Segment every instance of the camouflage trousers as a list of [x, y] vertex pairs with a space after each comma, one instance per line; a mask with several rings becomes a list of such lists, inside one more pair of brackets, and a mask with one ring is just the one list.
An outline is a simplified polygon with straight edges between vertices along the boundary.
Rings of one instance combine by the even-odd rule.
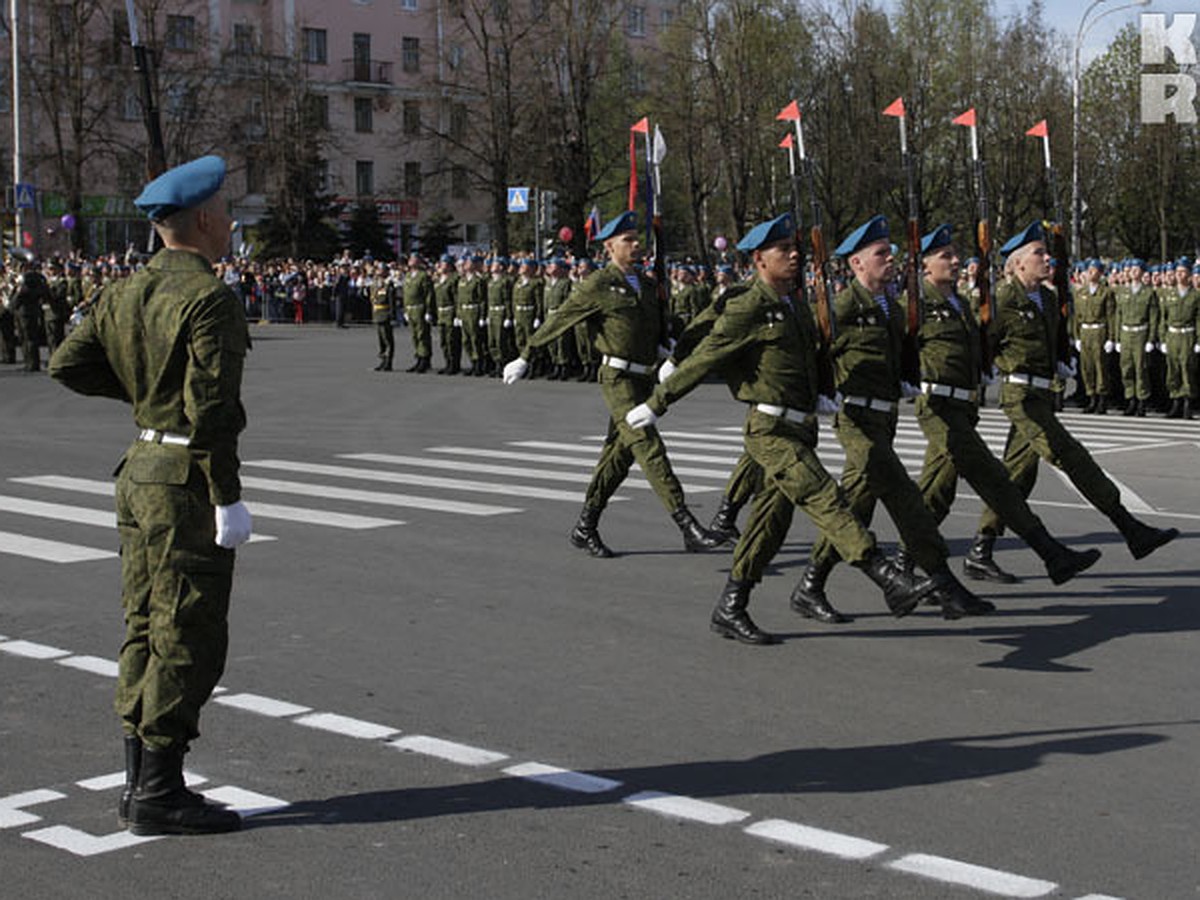
[[405, 316], [408, 321], [415, 358], [426, 359], [432, 356], [431, 328], [430, 323], [426, 321], [423, 307], [406, 307]]
[[750, 455], [748, 451], [743, 451], [726, 485], [724, 496], [727, 500], [740, 508], [748, 502], [762, 490], [764, 482], [764, 474], [762, 466]]
[[1079, 352], [1079, 377], [1085, 393], [1089, 396], [1107, 396], [1109, 392], [1108, 385], [1108, 373], [1106, 355], [1103, 345], [1107, 337], [1106, 329], [1083, 329], [1080, 340], [1081, 344]]
[[1197, 355], [1193, 352], [1196, 341], [1196, 332], [1171, 332], [1164, 328], [1166, 332], [1165, 348], [1166, 360], [1166, 386], [1169, 398], [1197, 398]]
[[116, 504], [122, 563], [122, 598], [126, 631], [119, 658], [115, 708], [128, 734], [140, 736], [145, 744], [157, 750], [186, 745], [198, 736], [199, 713], [224, 671], [228, 642], [227, 618], [236, 552], [215, 545], [214, 509], [208, 498], [207, 481], [186, 448], [139, 442], [130, 448], [117, 471]]
[[1148, 330], [1132, 331], [1122, 328], [1120, 340], [1122, 345], [1119, 359], [1120, 369], [1126, 399], [1149, 400], [1151, 393], [1151, 385], [1149, 359], [1145, 349]]

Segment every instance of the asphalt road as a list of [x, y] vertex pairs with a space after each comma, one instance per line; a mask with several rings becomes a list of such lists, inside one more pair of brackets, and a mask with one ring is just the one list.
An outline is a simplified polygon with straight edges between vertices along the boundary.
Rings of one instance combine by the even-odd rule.
[[[1101, 547], [1102, 562], [1067, 586], [1053, 588], [1030, 550], [1006, 538], [996, 554], [1023, 582], [979, 589], [1001, 607], [995, 616], [947, 623], [931, 610], [895, 621], [862, 574], [839, 566], [830, 595], [855, 621], [826, 627], [795, 617], [786, 603], [815, 532], [802, 515], [751, 604], [759, 624], [786, 636], [779, 647], [749, 648], [711, 635], [706, 618], [728, 573], [729, 553], [687, 555], [668, 515], [642, 480], [632, 477], [600, 524], [618, 558], [594, 561], [566, 544], [605, 423], [595, 386], [375, 373], [371, 330], [256, 326], [243, 395], [251, 420], [241, 444], [245, 491], [264, 539], [239, 550], [224, 693], [207, 706], [188, 769], [251, 814], [239, 835], [130, 842], [114, 823], [121, 734], [111, 709], [112, 669], [121, 635], [117, 546], [106, 489], [134, 426], [121, 404], [72, 395], [43, 376], [0, 369], [0, 897], [968, 898], [972, 896], [1174, 898], [1200, 897], [1196, 799], [1200, 794], [1200, 692], [1197, 669], [1200, 423], [1065, 416], [1150, 522], [1181, 528], [1182, 539], [1136, 564], [1107, 522], [1047, 468], [1033, 498], [1050, 531], [1073, 545]], [[660, 422], [696, 514], [707, 521], [737, 452], [742, 412], [719, 385], [704, 385]], [[981, 506], [966, 485], [943, 531], [958, 556], [966, 551]], [[920, 467], [921, 437], [906, 409], [898, 443], [912, 468]], [[990, 409], [983, 422], [991, 442], [1002, 445], [1004, 422]], [[823, 428], [821, 454], [836, 471], [839, 447]], [[895, 534], [882, 512], [873, 526], [886, 544]]]

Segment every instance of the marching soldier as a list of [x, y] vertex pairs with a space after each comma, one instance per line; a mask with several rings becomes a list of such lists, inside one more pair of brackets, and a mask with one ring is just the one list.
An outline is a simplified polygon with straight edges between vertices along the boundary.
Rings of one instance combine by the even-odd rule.
[[409, 270], [405, 277], [403, 287], [403, 299], [405, 316], [408, 322], [414, 349], [415, 361], [405, 372], [421, 374], [429, 370], [432, 353], [431, 326], [435, 319], [436, 305], [432, 280], [426, 270], [423, 258], [415, 252], [409, 256]]
[[488, 347], [488, 354], [490, 358], [490, 372], [493, 377], [500, 377], [503, 368], [514, 355], [512, 334], [513, 320], [512, 281], [508, 274], [508, 259], [498, 257], [492, 262], [491, 277], [487, 286], [487, 308], [486, 312]]
[[394, 310], [395, 288], [390, 277], [386, 277], [381, 264], [370, 286], [370, 298], [373, 322], [377, 330], [379, 350], [379, 362], [374, 370], [390, 372], [393, 368], [395, 347], [394, 330]]
[[444, 254], [439, 261], [434, 287], [437, 326], [439, 331], [439, 340], [444, 359], [444, 366], [437, 371], [438, 374], [457, 374], [461, 369], [463, 331], [457, 305], [459, 277], [455, 269], [455, 258], [449, 254]]
[[1128, 290], [1121, 293], [1116, 302], [1115, 349], [1119, 356], [1125, 397], [1127, 402], [1124, 416], [1144, 416], [1151, 393], [1150, 373], [1148, 356], [1153, 351], [1158, 322], [1158, 307], [1154, 289], [1142, 283], [1136, 265], [1132, 272], [1133, 278]]
[[1190, 259], [1182, 258], [1176, 264], [1174, 273], [1175, 288], [1163, 288], [1159, 295], [1160, 313], [1160, 334], [1164, 339], [1166, 362], [1166, 386], [1170, 400], [1168, 418], [1193, 419], [1193, 401], [1197, 395], [1197, 336], [1200, 325], [1200, 293], [1193, 286], [1194, 277]]
[[607, 437], [586, 494], [584, 508], [568, 540], [598, 559], [611, 557], [614, 553], [604, 544], [596, 527], [606, 504], [624, 480], [635, 459], [683, 535], [685, 548], [691, 552], [714, 549], [725, 542], [702, 528], [686, 505], [683, 489], [672, 470], [662, 438], [654, 427], [631, 427], [624, 418], [628, 411], [648, 398], [655, 385], [653, 372], [661, 345], [667, 340], [665, 312], [652, 279], [640, 271], [642, 251], [635, 214], [627, 212], [610, 221], [596, 236], [609, 253], [610, 263], [605, 269], [588, 277], [532, 338], [526, 352], [504, 367], [504, 382], [509, 385], [521, 379], [529, 369], [528, 353], [547, 344], [581, 322], [588, 322], [594, 330], [597, 348], [601, 353], [600, 388], [610, 414]]
[[1079, 355], [1079, 378], [1088, 399], [1082, 412], [1102, 415], [1107, 412], [1108, 398], [1107, 356], [1115, 350], [1113, 321], [1115, 316], [1116, 301], [1112, 287], [1101, 283], [1103, 264], [1096, 258], [1087, 263], [1085, 284], [1074, 291], [1074, 315], [1075, 345]]

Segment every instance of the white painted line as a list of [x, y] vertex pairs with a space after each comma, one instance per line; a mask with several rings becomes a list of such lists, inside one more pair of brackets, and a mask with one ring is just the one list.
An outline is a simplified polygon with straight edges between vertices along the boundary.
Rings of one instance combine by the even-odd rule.
[[[389, 465], [405, 465], [517, 478], [588, 484], [592, 473], [556, 471], [480, 463], [465, 463], [460, 461], [388, 454], [362, 453], [358, 454], [339, 454], [339, 458]], [[729, 470], [692, 469], [672, 466], [676, 475], [727, 479]], [[651, 489], [651, 484], [639, 478], [626, 483], [632, 487]]]
[[0, 798], [0, 829], [5, 829], [24, 826], [41, 820], [41, 816], [23, 811], [27, 807], [41, 804], [65, 798], [65, 794], [50, 789], [42, 789], [25, 792]]
[[85, 655], [78, 655], [56, 660], [58, 664], [64, 666], [106, 677], [116, 678], [118, 674], [118, 662], [98, 657]]
[[100, 776], [76, 782], [77, 786], [90, 791], [104, 791], [114, 789], [118, 787], [123, 787], [125, 783], [125, 775], [124, 771], [119, 771], [108, 775]]
[[[590, 470], [596, 465], [594, 456], [582, 457], [572, 457], [563, 455], [543, 454], [451, 446], [428, 447], [426, 452], [503, 459], [543, 464], [556, 464], [580, 467], [585, 467]], [[741, 454], [709, 455], [678, 453], [672, 451], [670, 455], [671, 460], [732, 466], [738, 459]]]
[[115, 484], [109, 481], [103, 481], [65, 476], [49, 475], [13, 478], [8, 480], [16, 483], [61, 490], [68, 490], [80, 493], [111, 497], [115, 496]]
[[399, 730], [391, 727], [330, 713], [315, 713], [292, 720], [296, 723], [312, 728], [364, 739], [377, 739], [386, 738], [399, 733]]
[[137, 836], [128, 831], [120, 831], [104, 835], [93, 835], [75, 828], [60, 825], [23, 833], [22, 837], [83, 857], [89, 857], [142, 844], [160, 839], [160, 836]]
[[9, 640], [6, 636], [0, 635], [0, 642], [3, 642]]
[[353, 489], [281, 480], [241, 476], [242, 486], [257, 490], [295, 495], [428, 510], [474, 516], [490, 516], [523, 512], [521, 508], [505, 507], [405, 494], [397, 494], [371, 490]]
[[310, 712], [311, 708], [251, 693], [229, 694], [215, 698], [213, 702], [219, 704], [272, 717], [288, 717]]
[[1018, 898], [1035, 898], [1045, 896], [1055, 891], [1059, 885], [1053, 882], [1037, 880], [999, 870], [974, 865], [947, 858], [923, 854], [911, 854], [884, 865], [888, 868], [948, 883], [970, 887], [1002, 896]]
[[1097, 894], [1090, 894], [1082, 897], [1076, 898], [1076, 900], [1123, 900], [1123, 898], [1109, 895]]
[[207, 777], [193, 771], [185, 769], [183, 773], [186, 787], [192, 788], [209, 782]]
[[47, 645], [21, 640], [13, 640], [0, 645], [0, 652], [4, 652], [18, 656], [42, 660], [63, 657], [71, 655], [69, 651]]
[[582, 793], [594, 794], [607, 792], [622, 786], [623, 782], [534, 762], [530, 762], [509, 767], [503, 770], [504, 774], [560, 789]]
[[431, 756], [459, 764], [471, 766], [481, 766], [488, 765], [508, 759], [508, 755], [434, 737], [421, 735], [416, 735], [390, 742], [390, 745], [398, 749]]
[[421, 487], [477, 493], [483, 493], [576, 503], [582, 501], [583, 495], [579, 493], [517, 484], [508, 484], [429, 476], [401, 472], [273, 459], [244, 461], [241, 466], [300, 474], [371, 481], [380, 483], [413, 485]]
[[667, 816], [714, 825], [724, 825], [742, 821], [749, 817], [750, 813], [736, 808], [684, 796], [652, 791], [648, 791], [626, 797], [623, 802], [631, 806]]
[[320, 509], [249, 501], [245, 504], [253, 517], [267, 519], [273, 519], [350, 530], [365, 530], [407, 524], [403, 521], [369, 516], [339, 513]]
[[816, 828], [785, 820], [771, 819], [752, 824], [745, 829], [747, 834], [796, 847], [828, 854], [844, 859], [861, 860], [871, 858], [889, 849], [888, 845], [870, 841], [848, 835]]
[[0, 530], [0, 553], [25, 557], [53, 563], [68, 563], [92, 561], [115, 558], [119, 555], [114, 551], [51, 540], [42, 539]]
[[0, 495], [0, 512], [7, 512], [101, 527], [116, 529], [116, 515], [114, 511], [38, 501], [20, 497]]
[[224, 786], [202, 792], [205, 797], [216, 802], [223, 803], [228, 808], [238, 813], [244, 818], [285, 808], [291, 805], [288, 801], [233, 786]]

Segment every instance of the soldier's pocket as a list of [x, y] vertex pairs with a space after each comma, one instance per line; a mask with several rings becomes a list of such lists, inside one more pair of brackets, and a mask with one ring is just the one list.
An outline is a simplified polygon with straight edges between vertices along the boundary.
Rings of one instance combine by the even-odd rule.
[[233, 552], [214, 546], [211, 553], [180, 549], [171, 550], [170, 564], [177, 581], [173, 621], [177, 627], [205, 628], [223, 625], [227, 617], [232, 583], [233, 563]]
[[191, 455], [185, 448], [163, 447], [155, 444], [129, 452], [123, 463], [124, 475], [135, 484], [157, 484], [181, 486], [188, 482], [191, 466]]

